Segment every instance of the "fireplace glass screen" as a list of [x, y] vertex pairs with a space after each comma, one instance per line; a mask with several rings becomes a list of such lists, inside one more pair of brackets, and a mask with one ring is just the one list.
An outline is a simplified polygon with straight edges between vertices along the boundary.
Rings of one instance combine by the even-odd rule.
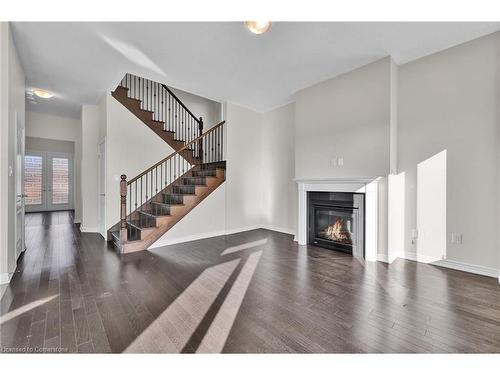
[[360, 193], [334, 192], [308, 192], [308, 220], [309, 242], [314, 245], [361, 256], [364, 254], [364, 195]]
[[314, 226], [317, 232], [315, 237], [343, 244], [352, 245], [354, 240], [354, 217], [352, 214], [340, 212], [340, 211], [328, 208], [323, 208], [319, 209], [316, 209], [315, 226]]

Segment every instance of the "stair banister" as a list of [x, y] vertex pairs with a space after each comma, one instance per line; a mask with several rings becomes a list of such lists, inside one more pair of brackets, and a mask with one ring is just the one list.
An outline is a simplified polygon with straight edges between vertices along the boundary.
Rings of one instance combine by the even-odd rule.
[[[202, 156], [203, 154], [203, 143], [201, 139], [201, 137], [198, 143], [198, 156]], [[199, 123], [199, 131], [198, 135], [201, 136], [203, 133], [203, 120], [201, 116], [199, 119], [198, 125]]]
[[184, 104], [165, 84], [161, 84], [162, 86], [173, 98], [184, 110], [198, 122], [199, 121], [197, 118]]
[[120, 184], [120, 241], [127, 241], [127, 210], [126, 206], [127, 192], [127, 187], [128, 185], [126, 179], [127, 178], [125, 174], [122, 174]]
[[[137, 220], [137, 211], [141, 210], [157, 201], [159, 194], [180, 179], [196, 165], [202, 166], [224, 161], [224, 155], [223, 134], [225, 121], [222, 121], [204, 133], [188, 142], [181, 148], [155, 164], [133, 178], [127, 181], [127, 177], [122, 174], [120, 184], [120, 241], [125, 242], [135, 237], [136, 233], [129, 226], [129, 221]], [[188, 162], [184, 155], [193, 153], [193, 149], [200, 152], [196, 157], [197, 163], [195, 164]]]
[[[175, 95], [171, 89], [164, 84], [140, 77], [127, 73], [120, 83], [119, 88], [112, 95], [126, 106], [131, 102], [126, 103], [127, 98], [139, 101], [140, 105], [140, 109], [132, 107], [131, 111], [137, 114], [139, 110], [139, 117], [150, 127], [155, 128], [161, 124], [163, 131], [172, 134], [174, 144], [170, 144], [173, 148], [177, 150], [177, 146], [174, 142], [181, 141], [186, 143], [201, 135], [200, 128], [200, 119], [195, 116], [179, 98]], [[126, 90], [126, 98], [120, 97], [124, 94], [118, 92], [120, 87]], [[140, 113], [141, 110], [145, 112]]]
[[[128, 181], [128, 186], [134, 182], [141, 177], [142, 177], [156, 168], [167, 161], [183, 151], [187, 149], [192, 145], [196, 143], [207, 139], [207, 137], [213, 133], [218, 132], [225, 123], [225, 121], [223, 121], [213, 127], [206, 132], [191, 141], [185, 145], [180, 149], [174, 152], [154, 165], [144, 171], [132, 179]], [[220, 150], [223, 151], [223, 149]], [[203, 145], [202, 148], [203, 150]]]

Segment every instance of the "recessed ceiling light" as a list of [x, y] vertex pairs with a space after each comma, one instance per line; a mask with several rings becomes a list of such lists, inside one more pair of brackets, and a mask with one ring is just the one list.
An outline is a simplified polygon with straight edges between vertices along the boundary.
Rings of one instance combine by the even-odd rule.
[[47, 99], [52, 97], [55, 95], [51, 92], [46, 90], [40, 89], [34, 89], [33, 92], [35, 95], [41, 98]]
[[262, 34], [268, 31], [271, 25], [271, 22], [267, 21], [247, 21], [246, 20], [245, 25], [252, 33], [257, 34]]

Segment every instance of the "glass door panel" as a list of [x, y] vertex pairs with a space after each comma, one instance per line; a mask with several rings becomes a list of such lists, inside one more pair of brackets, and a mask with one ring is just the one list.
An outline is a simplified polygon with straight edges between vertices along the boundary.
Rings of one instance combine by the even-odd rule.
[[72, 192], [71, 169], [72, 159], [70, 155], [58, 154], [48, 154], [48, 175], [49, 179], [48, 188], [48, 210], [57, 210], [72, 209]]
[[24, 159], [24, 191], [26, 196], [25, 200], [26, 210], [31, 212], [42, 211], [66, 210], [73, 208], [72, 154], [64, 154], [44, 152], [27, 152]]
[[43, 210], [45, 207], [44, 190], [45, 192], [44, 173], [44, 158], [42, 154], [29, 153], [24, 156], [24, 181], [25, 201], [26, 211], [36, 211]]
[[52, 160], [52, 204], [69, 204], [69, 158], [63, 158], [53, 157]]

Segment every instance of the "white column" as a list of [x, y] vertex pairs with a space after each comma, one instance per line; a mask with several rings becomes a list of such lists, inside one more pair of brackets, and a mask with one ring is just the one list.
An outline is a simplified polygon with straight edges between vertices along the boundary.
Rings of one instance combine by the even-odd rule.
[[365, 260], [370, 261], [377, 261], [378, 257], [378, 227], [379, 229], [378, 220], [378, 179], [366, 184], [365, 203]]
[[299, 245], [307, 245], [307, 192], [305, 189], [305, 184], [302, 182], [298, 182], [298, 212], [297, 229], [296, 240]]

